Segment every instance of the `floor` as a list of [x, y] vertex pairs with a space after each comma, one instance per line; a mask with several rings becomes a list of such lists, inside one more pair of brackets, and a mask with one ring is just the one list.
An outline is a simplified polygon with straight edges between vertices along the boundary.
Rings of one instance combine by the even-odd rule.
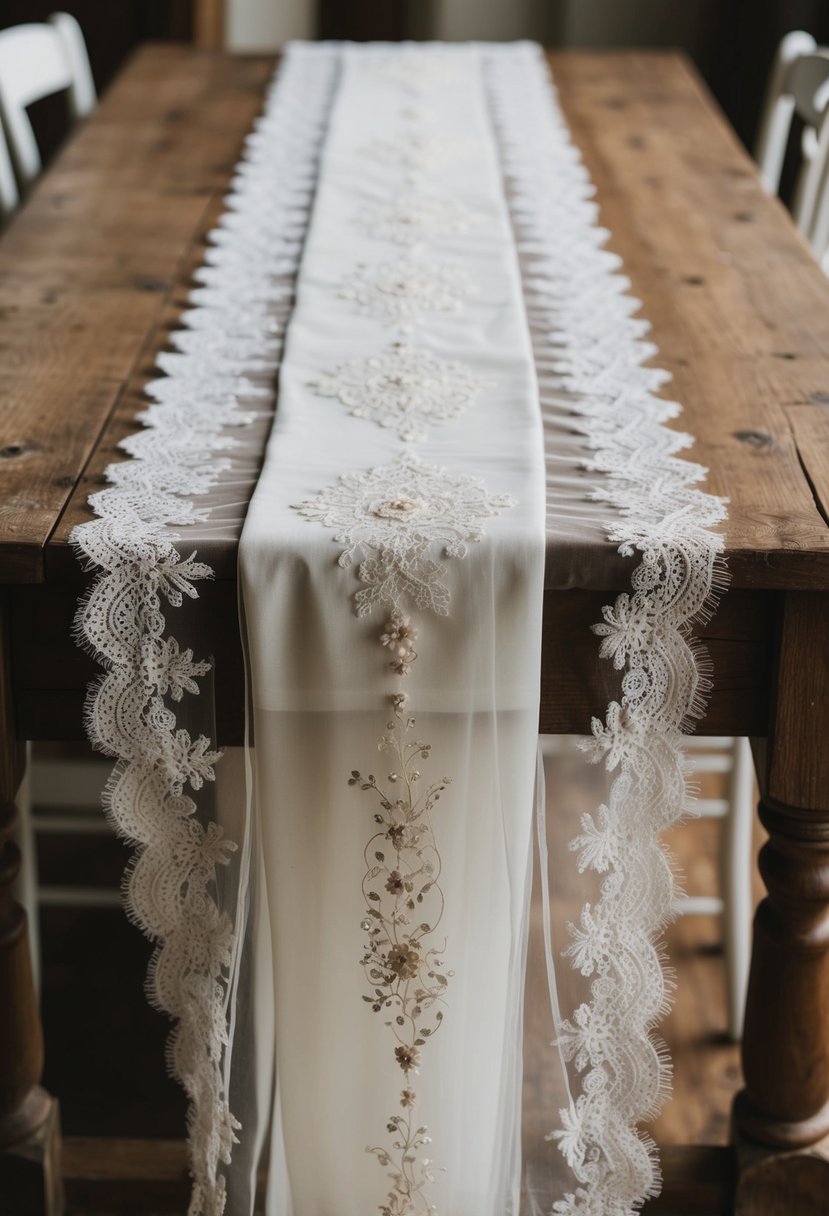
[[[87, 1138], [115, 1137], [123, 1141], [157, 1139], [159, 1158], [178, 1150], [167, 1142], [180, 1138], [185, 1106], [176, 1085], [167, 1077], [162, 1059], [167, 1020], [147, 1006], [141, 985], [150, 949], [117, 907], [51, 907], [41, 910], [42, 994], [47, 1056], [45, 1084], [60, 1096], [63, 1134], [75, 1140], [75, 1155], [91, 1152]], [[739, 1049], [726, 1039], [724, 976], [718, 921], [709, 917], [686, 917], [670, 928], [667, 942], [678, 976], [676, 1003], [663, 1031], [674, 1061], [674, 1095], [651, 1130], [670, 1162], [670, 1146], [693, 1144], [711, 1146], [727, 1144], [730, 1101], [740, 1084]], [[78, 885], [98, 887], [111, 900], [127, 855], [120, 845], [105, 834], [69, 835], [54, 830], [55, 810], [49, 810], [53, 830], [37, 836], [41, 883], [54, 886]], [[545, 1153], [538, 1111], [550, 1109], [541, 1066], [550, 1038], [548, 1009], [543, 1002], [540, 906], [535, 903], [531, 939], [527, 1027], [526, 1140], [532, 1138]], [[717, 894], [719, 825], [712, 821], [695, 821], [676, 831], [671, 843], [686, 877], [686, 890], [695, 894]], [[556, 791], [557, 817], [550, 833], [565, 832], [595, 797], [589, 772], [579, 763], [578, 775]], [[136, 1194], [129, 1210], [149, 1214]], [[73, 1206], [73, 1216], [84, 1216], [92, 1208]], [[659, 1202], [649, 1210], [674, 1216]], [[566, 886], [555, 894], [567, 903]], [[712, 784], [702, 793], [717, 796]]]

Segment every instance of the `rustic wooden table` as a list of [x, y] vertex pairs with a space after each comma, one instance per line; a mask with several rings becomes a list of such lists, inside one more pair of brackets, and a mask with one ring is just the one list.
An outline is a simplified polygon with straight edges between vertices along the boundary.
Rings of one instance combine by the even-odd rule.
[[[829, 684], [829, 286], [778, 202], [764, 196], [752, 165], [685, 61], [673, 54], [577, 54], [551, 55], [566, 113], [598, 188], [602, 215], [640, 299], [697, 445], [692, 456], [711, 468], [708, 486], [732, 500], [726, 545], [733, 586], [706, 635], [714, 663], [714, 688], [703, 732], [753, 736], [762, 787], [761, 816], [771, 836], [760, 861], [768, 896], [758, 911], [743, 1052], [745, 1085], [734, 1110], [738, 1209], [742, 1216], [825, 1213], [829, 1179]], [[10, 892], [20, 859], [12, 839], [25, 740], [80, 738], [83, 689], [93, 670], [69, 638], [81, 578], [67, 543], [73, 524], [89, 517], [85, 501], [140, 407], [142, 386], [183, 302], [188, 278], [216, 216], [244, 134], [259, 110], [273, 60], [201, 53], [173, 45], [143, 48], [43, 179], [0, 242], [0, 583], [0, 1106], [0, 1214], [58, 1213], [61, 1209], [57, 1103], [38, 1087], [43, 1051], [23, 917]], [[601, 542], [589, 585], [546, 593], [541, 727], [547, 732], [581, 732], [616, 690], [614, 673], [597, 664], [595, 638], [585, 629], [620, 578], [612, 548]], [[217, 572], [194, 627], [207, 629], [216, 655], [220, 741], [239, 741], [241, 669], [235, 620], [235, 544], [227, 540], [210, 555]], [[668, 1159], [667, 1194], [651, 1211], [681, 1213], [725, 1210], [700, 1181], [710, 1159], [673, 1153]], [[157, 1155], [159, 1199], [180, 1191], [181, 1164]], [[109, 1203], [116, 1175], [139, 1167], [126, 1157], [94, 1164]], [[95, 1183], [74, 1169], [74, 1193], [89, 1207]]]

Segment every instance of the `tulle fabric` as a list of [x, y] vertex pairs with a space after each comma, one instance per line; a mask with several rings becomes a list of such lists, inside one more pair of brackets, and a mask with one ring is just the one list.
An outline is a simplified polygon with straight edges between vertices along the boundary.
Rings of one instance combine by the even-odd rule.
[[[266, 1210], [273, 1216], [363, 1216], [366, 1211], [441, 1212], [451, 1216], [518, 1216], [521, 1184], [522, 1017], [533, 833], [544, 542], [544, 479], [538, 393], [515, 253], [484, 89], [484, 57], [480, 48], [429, 48], [428, 53], [347, 47], [325, 150], [281, 373], [277, 418], [240, 545], [240, 571], [250, 678], [251, 840], [246, 938], [258, 944], [242, 955], [229, 1085], [243, 1139], [258, 1144], [266, 1109], [266, 1055], [256, 1060], [256, 1043], [274, 1030]], [[373, 999], [384, 986], [362, 963], [372, 911], [384, 902], [391, 840], [374, 785], [391, 801], [402, 784], [400, 765], [377, 745], [399, 728], [424, 747], [417, 760], [420, 783], [447, 782], [430, 814], [429, 831], [406, 854], [431, 866], [423, 900], [413, 891], [410, 920], [424, 919], [423, 949], [433, 949], [444, 992], [408, 1072], [395, 1059], [397, 1007]], [[443, 162], [434, 188], [470, 209], [461, 234], [452, 222], [404, 265], [425, 308], [411, 329], [352, 296], [401, 250], [365, 231], [359, 217], [387, 197], [390, 165], [363, 151], [392, 143], [411, 108], [445, 140], [456, 138], [473, 154]], [[485, 388], [459, 425], [431, 425], [413, 456], [393, 430], [352, 416], [340, 400], [311, 391], [312, 382], [345, 359], [386, 349], [390, 340], [416, 343], [434, 358], [462, 362]], [[390, 651], [380, 643], [398, 613], [410, 620], [417, 656], [405, 674], [389, 672]], [[252, 1210], [256, 1152], [236, 1149], [228, 1183], [236, 1214]], [[412, 550], [392, 549], [382, 520], [413, 501]], [[411, 1151], [399, 1149], [401, 1118], [418, 1128]], [[454, 306], [432, 313], [427, 306], [435, 283]], [[370, 562], [387, 562], [381, 591]], [[423, 533], [435, 538], [428, 556], [417, 547]], [[261, 993], [272, 965], [270, 1008]], [[239, 1068], [259, 1084], [236, 1086]], [[245, 1006], [245, 975], [257, 991]], [[412, 983], [430, 983], [424, 968]]]

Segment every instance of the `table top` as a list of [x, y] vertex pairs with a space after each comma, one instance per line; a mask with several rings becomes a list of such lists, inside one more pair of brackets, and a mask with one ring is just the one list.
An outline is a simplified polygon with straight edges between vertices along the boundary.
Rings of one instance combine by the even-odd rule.
[[[681, 425], [698, 440], [688, 456], [710, 467], [708, 489], [731, 498], [725, 545], [734, 585], [760, 589], [829, 589], [829, 285], [779, 202], [764, 195], [751, 162], [686, 61], [675, 53], [564, 53], [549, 56], [565, 112], [597, 187], [602, 216], [659, 346], [658, 362], [674, 374], [667, 393], [686, 407]], [[141, 47], [91, 118], [74, 135], [0, 240], [0, 581], [19, 584], [71, 578], [76, 567], [67, 541], [73, 525], [90, 517], [86, 499], [142, 406], [142, 388], [185, 300], [189, 275], [201, 259], [205, 231], [214, 225], [244, 135], [258, 112], [274, 58], [230, 56], [169, 44]], [[597, 531], [589, 573], [579, 586], [623, 587], [629, 568]], [[216, 541], [208, 558], [221, 578], [235, 575], [235, 538], [228, 533]], [[548, 555], [556, 556], [556, 535], [548, 535]]]

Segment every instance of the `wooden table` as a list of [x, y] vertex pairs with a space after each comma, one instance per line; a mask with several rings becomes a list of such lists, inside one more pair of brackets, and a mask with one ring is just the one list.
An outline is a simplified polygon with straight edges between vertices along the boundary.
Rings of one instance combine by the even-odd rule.
[[[706, 635], [714, 663], [714, 689], [702, 731], [754, 736], [763, 792], [760, 813], [770, 835], [760, 863], [769, 894], [758, 911], [743, 1053], [746, 1083], [735, 1110], [741, 1216], [824, 1213], [829, 1181], [826, 1147], [817, 1143], [829, 1133], [829, 338], [829, 287], [778, 202], [764, 197], [752, 165], [686, 63], [674, 54], [553, 54], [564, 108], [598, 188], [603, 216], [647, 315], [697, 445], [692, 456], [711, 467], [709, 488], [732, 499], [726, 546], [733, 586]], [[92, 665], [70, 642], [70, 622], [82, 579], [67, 543], [73, 524], [88, 517], [86, 499], [140, 405], [141, 389], [181, 305], [205, 232], [213, 223], [243, 136], [258, 111], [273, 60], [198, 53], [180, 46], [144, 47], [44, 178], [0, 242], [0, 481], [1, 678], [0, 683], [0, 1063], [0, 1178], [16, 1177], [13, 1207], [0, 1182], [0, 1213], [59, 1212], [57, 1104], [39, 1088], [42, 1047], [23, 917], [10, 892], [20, 857], [11, 839], [25, 740], [80, 738], [80, 706]], [[612, 550], [603, 543], [594, 578], [584, 587], [546, 593], [541, 727], [548, 732], [582, 732], [616, 691], [615, 674], [597, 663], [595, 638], [585, 629], [620, 578]], [[210, 628], [217, 664], [220, 742], [238, 742], [241, 707], [240, 666], [235, 618], [235, 546], [230, 541], [211, 555], [219, 577], [206, 593], [193, 628]], [[698, 1156], [678, 1172], [699, 1170]]]

